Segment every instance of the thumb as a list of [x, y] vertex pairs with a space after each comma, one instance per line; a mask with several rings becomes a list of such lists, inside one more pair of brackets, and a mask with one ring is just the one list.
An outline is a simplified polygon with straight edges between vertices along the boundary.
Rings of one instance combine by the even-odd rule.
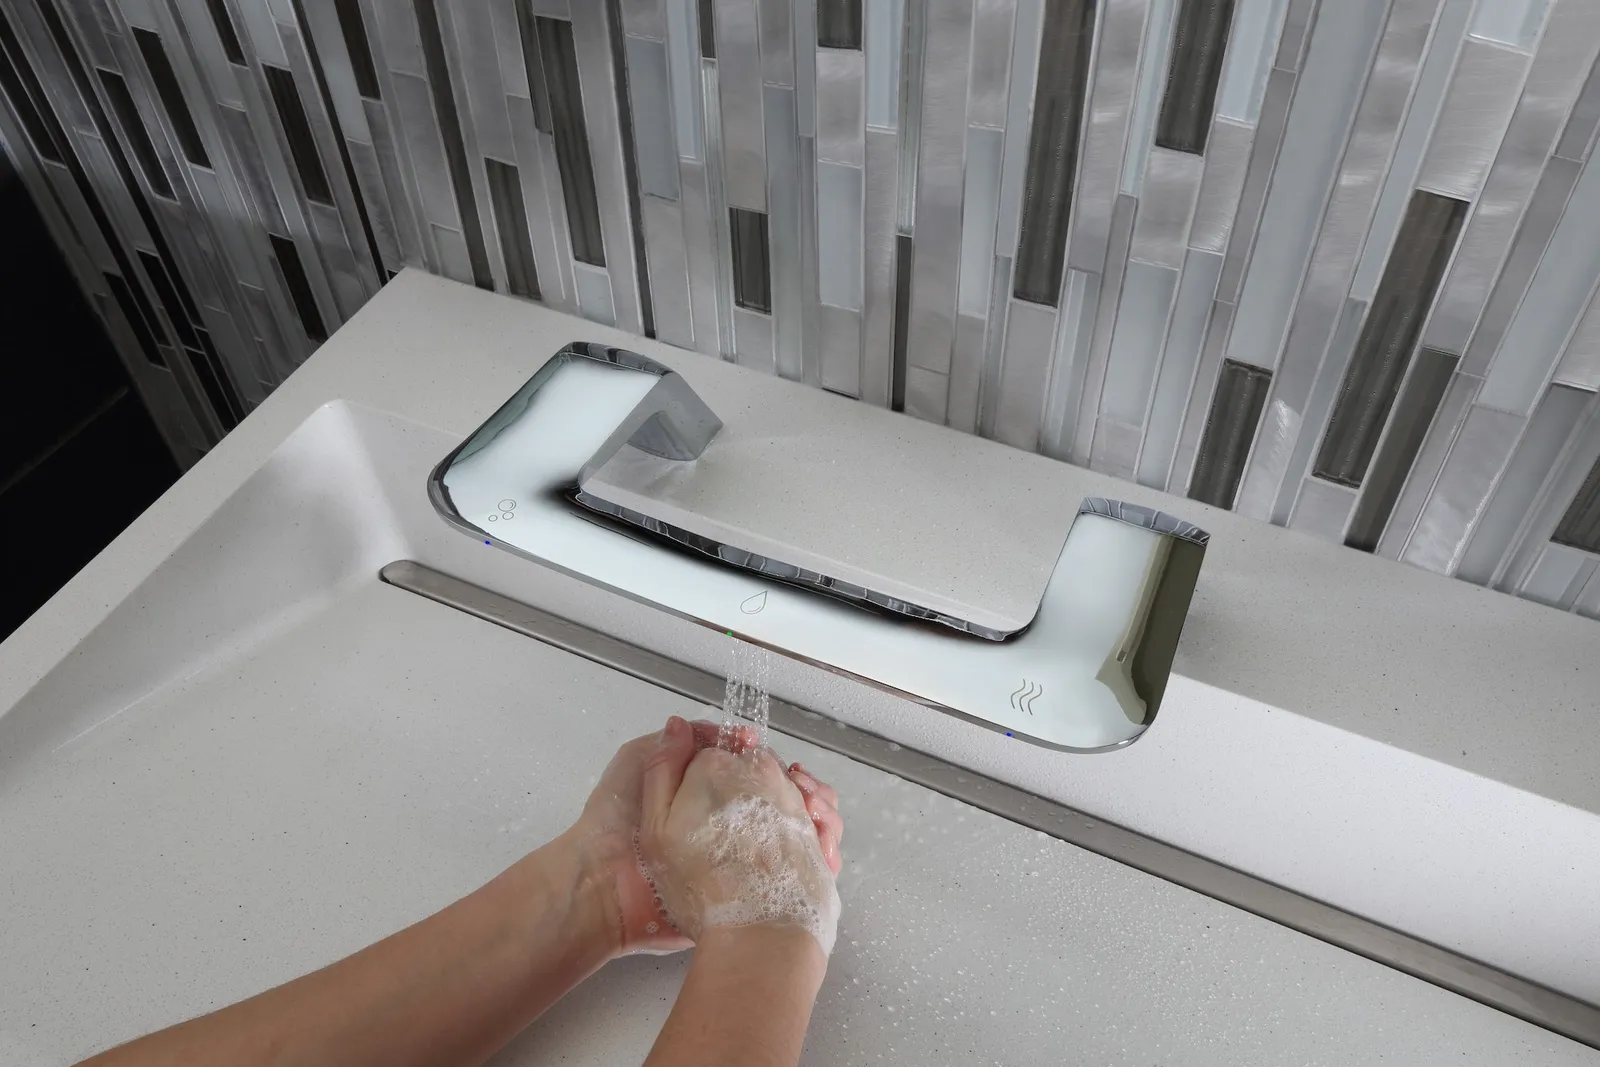
[[684, 774], [696, 751], [694, 732], [689, 723], [681, 717], [671, 716], [666, 724], [657, 747], [645, 758], [642, 787], [641, 830], [646, 836], [656, 837], [664, 826], [674, 798], [682, 782]]

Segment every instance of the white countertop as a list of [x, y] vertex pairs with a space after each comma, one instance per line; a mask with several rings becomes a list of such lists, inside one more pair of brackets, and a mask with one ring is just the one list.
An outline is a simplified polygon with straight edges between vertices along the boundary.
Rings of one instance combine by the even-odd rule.
[[[344, 400], [428, 426], [395, 438], [434, 458], [476, 425], [567, 339], [620, 343], [678, 367], [731, 429], [801, 410], [819, 435], [872, 428], [978, 454], [1021, 493], [1119, 496], [1192, 518], [1214, 535], [1171, 686], [1156, 726], [1126, 752], [1080, 757], [1034, 749], [796, 663], [776, 666], [774, 691], [794, 701], [1346, 907], [1588, 999], [1600, 1001], [1600, 769], [1592, 714], [1600, 687], [1600, 629], [1592, 623], [1333, 546], [418, 273], [400, 275], [256, 412], [0, 648], [0, 853], [29, 857], [0, 878], [0, 1059], [44, 1063], [247, 993], [352, 949], [446, 902], [558, 827], [614, 744], [686, 702], [377, 583], [370, 560], [458, 552], [461, 534], [429, 525], [421, 481], [383, 487], [403, 501], [370, 522], [351, 497], [361, 581], [296, 605], [266, 634], [203, 628], [182, 672], [144, 676], [126, 604], [164, 561], [214, 546], [184, 545], [298, 427], [329, 401]], [[846, 933], [812, 1039], [813, 1059], [1036, 1062], [1071, 1043], [1087, 1062], [1373, 1062], [1596, 1062], [1600, 1055], [1346, 953], [838, 758], [812, 753], [852, 801]], [[491, 550], [440, 568], [719, 673], [718, 636]], [[632, 1055], [669, 1002], [678, 963], [632, 960], [565, 1004], [526, 1044], [529, 1062], [557, 1048], [596, 1063]], [[772, 477], [791, 496], [826, 501], [827, 481], [815, 469], [801, 482]], [[616, 1013], [629, 1021], [607, 1052], [583, 1026]], [[115, 641], [127, 655], [103, 661], [82, 650]]]

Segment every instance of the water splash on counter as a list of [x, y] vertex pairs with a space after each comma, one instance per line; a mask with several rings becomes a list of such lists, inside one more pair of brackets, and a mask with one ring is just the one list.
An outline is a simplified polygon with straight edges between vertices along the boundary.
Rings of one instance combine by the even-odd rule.
[[751, 726], [756, 730], [758, 746], [767, 746], [770, 711], [769, 688], [772, 657], [768, 650], [733, 637], [725, 686], [722, 721], [719, 730], [719, 747], [730, 750], [736, 749], [735, 740], [740, 726]]

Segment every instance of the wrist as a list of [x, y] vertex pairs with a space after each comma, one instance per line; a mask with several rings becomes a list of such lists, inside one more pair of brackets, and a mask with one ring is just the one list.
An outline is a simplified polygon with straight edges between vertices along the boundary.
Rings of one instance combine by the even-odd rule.
[[695, 960], [732, 972], [774, 976], [787, 985], [811, 995], [819, 988], [825, 975], [828, 958], [815, 936], [804, 927], [788, 923], [759, 923], [742, 926], [716, 926], [704, 928], [696, 943]]
[[604, 857], [596, 856], [592, 841], [575, 826], [518, 863], [540, 872], [546, 881], [548, 892], [567, 901], [566, 914], [561, 926], [566, 932], [576, 953], [599, 964], [619, 956], [622, 945], [621, 916], [615, 897], [615, 883]]

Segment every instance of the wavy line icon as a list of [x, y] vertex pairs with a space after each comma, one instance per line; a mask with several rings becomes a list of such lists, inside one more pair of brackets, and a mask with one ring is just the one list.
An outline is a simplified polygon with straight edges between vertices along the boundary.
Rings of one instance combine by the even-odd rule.
[[1034, 714], [1032, 704], [1039, 697], [1043, 695], [1044, 690], [1042, 685], [1023, 679], [1022, 684], [1011, 696], [1010, 702], [1012, 707], [1017, 710], [1031, 715]]

